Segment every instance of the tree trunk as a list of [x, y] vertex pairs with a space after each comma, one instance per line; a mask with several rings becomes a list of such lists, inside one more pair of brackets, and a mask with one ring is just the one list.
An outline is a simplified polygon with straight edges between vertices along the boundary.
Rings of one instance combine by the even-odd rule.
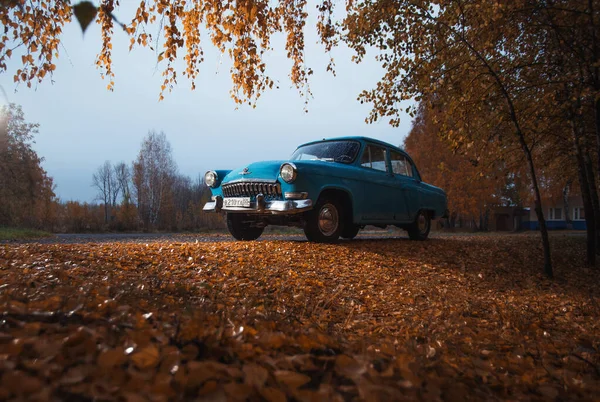
[[[597, 150], [598, 166], [598, 170], [600, 173], [600, 95], [597, 95], [595, 101], [595, 127], [597, 142]], [[595, 89], [598, 90], [598, 88]]]
[[534, 163], [531, 151], [525, 139], [512, 97], [496, 71], [482, 54], [476, 50], [473, 46], [464, 36], [459, 36], [463, 42], [479, 60], [483, 63], [496, 82], [506, 101], [511, 121], [514, 127], [514, 133], [525, 155], [529, 169], [535, 197], [535, 209], [537, 216], [542, 239], [544, 259], [544, 272], [549, 278], [553, 278], [553, 273], [549, 238], [545, 219], [544, 218], [538, 181]]
[[541, 196], [531, 153], [529, 149], [526, 145], [523, 137], [521, 135], [520, 139], [522, 142], [522, 147], [527, 159], [534, 191], [535, 199], [535, 209], [539, 225], [542, 238], [544, 258], [544, 272], [549, 278], [553, 278], [553, 271], [552, 267], [549, 237], [545, 219], [544, 216], [542, 207]]
[[600, 56], [600, 49], [598, 45], [598, 39], [596, 34], [597, 30], [595, 18], [594, 0], [588, 0], [589, 25], [590, 29], [592, 43], [591, 44], [591, 53], [592, 59], [590, 65], [594, 66], [592, 74], [592, 83], [596, 93], [594, 101], [595, 128], [598, 164], [599, 173], [600, 171], [600, 95], [597, 94], [600, 89], [600, 70], [598, 63]]
[[587, 151], [584, 151], [583, 157], [585, 165], [586, 176], [590, 193], [590, 197], [592, 205], [594, 215], [594, 219], [596, 246], [596, 251], [598, 251], [600, 246], [600, 204], [596, 185], [596, 181], [591, 159]]
[[572, 183], [570, 179], [566, 184], [563, 189], [563, 194], [564, 212], [566, 225], [567, 229], [571, 230], [572, 228], [572, 220], [570, 214], [569, 198], [571, 186]]
[[488, 208], [486, 208], [484, 216], [484, 231], [489, 231], [489, 221], [490, 209]]
[[587, 176], [583, 154], [581, 147], [578, 129], [575, 122], [571, 120], [572, 131], [577, 161], [578, 173], [583, 201], [585, 214], [587, 239], [587, 264], [591, 266], [595, 266], [596, 248], [596, 229], [594, 211], [591, 198], [590, 187]]

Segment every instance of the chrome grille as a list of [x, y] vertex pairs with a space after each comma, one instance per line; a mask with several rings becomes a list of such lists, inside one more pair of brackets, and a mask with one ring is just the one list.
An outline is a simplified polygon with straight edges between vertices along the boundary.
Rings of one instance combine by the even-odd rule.
[[259, 194], [266, 196], [276, 197], [281, 195], [281, 188], [279, 183], [275, 183], [253, 182], [249, 181], [247, 182], [240, 182], [227, 184], [223, 184], [222, 187], [223, 195], [226, 197], [251, 196], [255, 196]]

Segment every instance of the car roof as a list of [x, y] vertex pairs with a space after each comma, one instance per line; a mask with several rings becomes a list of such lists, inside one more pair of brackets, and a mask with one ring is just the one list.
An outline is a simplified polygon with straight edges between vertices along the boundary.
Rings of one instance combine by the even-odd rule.
[[369, 142], [377, 144], [385, 147], [389, 147], [404, 152], [400, 147], [387, 143], [383, 141], [363, 136], [342, 136], [344, 137], [325, 138], [318, 140], [312, 141], [301, 145], [298, 147], [318, 143], [327, 141], [346, 140], [351, 140], [365, 142]]

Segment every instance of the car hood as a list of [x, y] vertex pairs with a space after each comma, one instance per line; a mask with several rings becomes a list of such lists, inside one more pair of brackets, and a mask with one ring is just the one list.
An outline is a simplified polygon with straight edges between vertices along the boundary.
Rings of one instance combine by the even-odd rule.
[[275, 181], [278, 177], [281, 164], [286, 161], [265, 161], [252, 163], [237, 169], [232, 170], [224, 179], [222, 183], [244, 179], [245, 180], [259, 179]]
[[265, 161], [252, 163], [240, 168], [233, 170], [224, 178], [223, 183], [240, 180], [255, 180], [259, 179], [276, 181], [279, 176], [280, 168], [282, 164], [287, 162], [295, 164], [301, 174], [312, 174], [323, 175], [326, 171], [329, 176], [339, 174], [346, 170], [349, 165], [329, 161], [311, 160], [300, 161], [296, 160], [292, 161], [288, 160], [280, 160], [276, 161]]

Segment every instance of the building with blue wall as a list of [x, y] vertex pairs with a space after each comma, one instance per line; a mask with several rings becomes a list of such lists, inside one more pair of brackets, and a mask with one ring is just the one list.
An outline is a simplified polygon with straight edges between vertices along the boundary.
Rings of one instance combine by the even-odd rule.
[[[586, 230], [586, 225], [582, 197], [569, 197], [566, 208], [564, 201], [558, 202], [546, 207], [544, 212], [547, 226], [549, 230]], [[539, 226], [535, 209], [533, 207], [528, 208], [529, 213], [521, 223], [522, 230], [538, 230]]]

